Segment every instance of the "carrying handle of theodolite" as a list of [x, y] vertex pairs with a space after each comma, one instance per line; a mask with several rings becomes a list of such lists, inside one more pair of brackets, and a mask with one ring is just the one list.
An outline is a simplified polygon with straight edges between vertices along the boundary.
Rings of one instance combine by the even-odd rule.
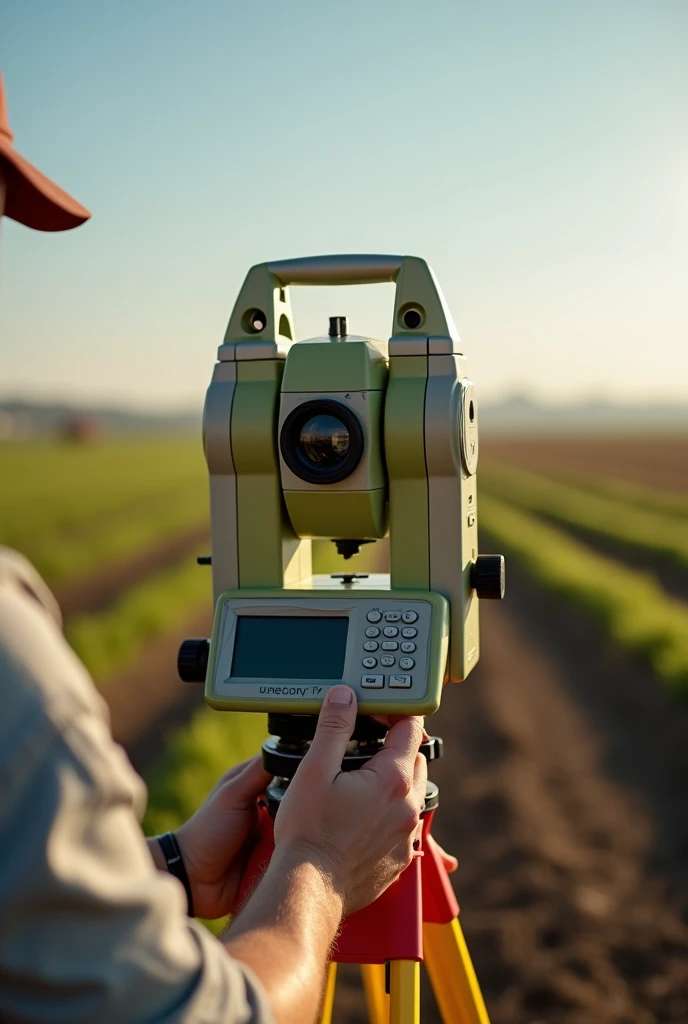
[[391, 282], [395, 281], [406, 257], [398, 255], [366, 254], [332, 254], [290, 259], [270, 262], [266, 266], [282, 286], [296, 285], [315, 286], [342, 286]]
[[391, 336], [405, 335], [457, 339], [458, 335], [442, 293], [431, 269], [424, 259], [408, 255], [370, 254], [328, 254], [264, 262], [253, 266], [249, 271], [232, 311], [223, 344], [269, 341], [274, 345], [277, 337], [291, 343], [295, 336], [288, 291], [289, 285], [312, 286], [341, 286], [394, 283], [396, 288]]

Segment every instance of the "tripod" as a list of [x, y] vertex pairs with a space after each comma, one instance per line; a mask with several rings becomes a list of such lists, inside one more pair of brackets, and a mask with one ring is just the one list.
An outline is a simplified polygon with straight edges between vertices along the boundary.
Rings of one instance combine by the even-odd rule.
[[[458, 905], [430, 828], [439, 802], [439, 788], [429, 781], [426, 793], [421, 844], [408, 868], [374, 903], [346, 918], [335, 944], [327, 974], [320, 1024], [331, 1024], [338, 963], [360, 963], [370, 1024], [420, 1024], [420, 963], [424, 960], [444, 1024], [490, 1024], [482, 996], [458, 920]], [[313, 736], [316, 716], [268, 715], [268, 730], [272, 735], [262, 746], [264, 766], [275, 775], [259, 811], [259, 836], [243, 875], [236, 902], [237, 909], [247, 900], [268, 865], [273, 851], [273, 819], [280, 801]], [[362, 767], [381, 746], [386, 728], [371, 719], [359, 717], [341, 770], [347, 771]], [[437, 736], [422, 744], [421, 751], [430, 761], [441, 756], [442, 742]]]

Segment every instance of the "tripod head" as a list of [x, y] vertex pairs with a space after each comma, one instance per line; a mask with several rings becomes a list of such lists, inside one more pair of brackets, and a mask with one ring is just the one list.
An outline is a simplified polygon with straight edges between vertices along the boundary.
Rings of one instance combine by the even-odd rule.
[[[317, 715], [268, 714], [268, 731], [271, 737], [262, 744], [262, 756], [264, 768], [275, 776], [267, 790], [268, 807], [274, 816], [289, 782], [293, 777], [315, 734]], [[362, 768], [382, 747], [389, 728], [372, 717], [359, 715], [341, 767], [342, 771], [346, 772]], [[432, 737], [422, 743], [419, 749], [429, 762], [442, 757], [443, 745], [441, 737]], [[425, 810], [434, 809], [438, 804], [438, 787], [429, 782]]]

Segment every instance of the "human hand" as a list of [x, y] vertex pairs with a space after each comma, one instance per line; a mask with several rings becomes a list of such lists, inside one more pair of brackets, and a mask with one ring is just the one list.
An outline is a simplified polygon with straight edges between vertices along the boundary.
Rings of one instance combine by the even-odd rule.
[[356, 698], [352, 689], [338, 685], [329, 691], [322, 707], [314, 740], [283, 797], [275, 822], [275, 852], [310, 861], [328, 877], [346, 915], [369, 904], [387, 888], [411, 862], [414, 842], [421, 834], [420, 815], [424, 805], [427, 776], [426, 759], [418, 752], [423, 736], [423, 721], [419, 717], [394, 718], [382, 749], [362, 769], [345, 773], [340, 768], [356, 719]]
[[235, 766], [222, 776], [198, 811], [175, 832], [192, 889], [194, 912], [197, 916], [213, 919], [227, 915], [232, 906], [257, 826], [257, 800], [271, 779], [271, 775], [264, 769], [259, 755]]

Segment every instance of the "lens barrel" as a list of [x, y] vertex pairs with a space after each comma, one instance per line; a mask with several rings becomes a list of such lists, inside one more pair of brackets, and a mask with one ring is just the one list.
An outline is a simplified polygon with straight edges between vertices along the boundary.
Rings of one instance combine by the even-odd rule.
[[306, 402], [294, 409], [286, 418], [280, 433], [280, 450], [285, 463], [295, 475], [306, 482], [324, 485], [338, 482], [347, 478], [358, 466], [364, 452], [364, 438], [362, 428], [357, 416], [345, 404], [329, 399], [322, 399]]

